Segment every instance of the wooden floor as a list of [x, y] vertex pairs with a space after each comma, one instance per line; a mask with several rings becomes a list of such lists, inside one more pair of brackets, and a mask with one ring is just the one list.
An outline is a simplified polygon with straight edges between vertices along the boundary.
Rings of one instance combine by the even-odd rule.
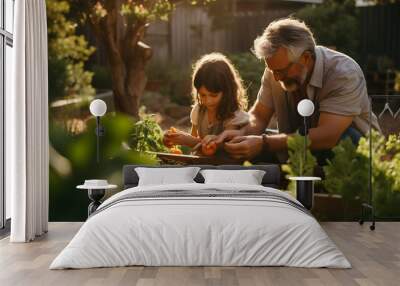
[[0, 241], [0, 286], [35, 285], [69, 286], [82, 285], [135, 285], [139, 286], [162, 285], [170, 286], [189, 285], [225, 285], [229, 286], [240, 285], [252, 286], [271, 285], [376, 285], [388, 286], [393, 285], [400, 285], [400, 222], [385, 222], [377, 223], [377, 229], [373, 232], [369, 230], [368, 225], [360, 226], [356, 223], [331, 222], [322, 224], [329, 235], [342, 251], [352, 264], [353, 268], [348, 270], [328, 269], [311, 269], [280, 267], [133, 267], [78, 270], [48, 270], [49, 264], [68, 242], [80, 227], [82, 223], [50, 223], [49, 233], [31, 243], [25, 244], [10, 244], [8, 237]]

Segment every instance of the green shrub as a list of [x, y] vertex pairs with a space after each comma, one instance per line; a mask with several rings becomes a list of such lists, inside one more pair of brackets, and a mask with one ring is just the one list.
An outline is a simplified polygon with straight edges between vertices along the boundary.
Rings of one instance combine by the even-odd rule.
[[49, 81], [49, 102], [66, 97], [92, 97], [95, 93], [91, 83], [93, 74], [85, 69], [84, 64], [94, 52], [95, 48], [89, 45], [84, 36], [77, 34], [77, 24], [73, 21], [69, 19], [71, 10], [69, 2], [64, 0], [46, 0], [46, 12], [48, 28], [48, 53], [49, 63], [48, 67]]
[[89, 203], [87, 192], [79, 190], [76, 190], [76, 186], [82, 184], [85, 179], [108, 179], [110, 183], [117, 184], [120, 191], [122, 187], [122, 166], [126, 164], [157, 164], [158, 162], [152, 157], [136, 151], [126, 149], [122, 147], [124, 143], [128, 141], [133, 127], [133, 122], [131, 118], [124, 115], [117, 114], [117, 115], [108, 114], [102, 118], [102, 124], [105, 128], [105, 136], [101, 138], [100, 150], [101, 158], [99, 163], [96, 162], [96, 153], [95, 118], [89, 120], [86, 132], [76, 135], [69, 133], [63, 126], [51, 121], [49, 132], [51, 145], [50, 152], [50, 180], [49, 184], [50, 188], [49, 195], [50, 202], [49, 217], [50, 221], [84, 221], [87, 216], [87, 207]]
[[324, 168], [326, 178], [323, 182], [325, 189], [331, 193], [340, 194], [347, 206], [355, 200], [359, 200], [360, 199], [364, 201], [367, 199], [368, 183], [368, 157], [357, 151], [357, 147], [353, 144], [350, 138], [347, 138], [339, 143], [338, 145], [333, 148], [334, 157], [330, 160], [327, 161], [327, 165]]
[[249, 101], [249, 106], [251, 106], [256, 99], [261, 84], [261, 80], [265, 69], [265, 64], [261, 61], [256, 58], [252, 53], [242, 53], [236, 54], [227, 55], [237, 69], [243, 80], [244, 86], [246, 88]]
[[49, 57], [48, 62], [48, 90], [49, 102], [52, 102], [56, 100], [65, 96], [65, 88], [67, 80], [67, 64], [65, 60], [61, 59], [53, 58]]
[[[333, 150], [334, 154], [334, 158], [324, 168], [326, 176], [324, 184], [327, 191], [334, 194], [340, 194], [346, 202], [350, 203], [358, 198], [365, 202], [368, 198], [369, 166], [369, 143], [367, 138], [362, 138], [357, 148], [348, 140], [341, 141]], [[372, 132], [372, 173], [373, 203], [376, 209], [376, 215], [383, 217], [400, 216], [400, 135], [390, 135], [387, 139], [376, 132]]]
[[[287, 164], [282, 165], [282, 170], [287, 173], [286, 178], [294, 176], [313, 176], [315, 167], [317, 164], [317, 160], [309, 150], [310, 144], [310, 140], [307, 141], [306, 162], [304, 159], [304, 155], [305, 145], [304, 136], [297, 134], [288, 138], [288, 154], [289, 156]], [[295, 184], [292, 180], [287, 188], [293, 192], [295, 189]]]
[[295, 16], [305, 21], [305, 23], [311, 27], [318, 44], [334, 47], [339, 51], [343, 52], [356, 59], [357, 59], [359, 40], [359, 25], [357, 17], [357, 12], [354, 0], [326, 0], [321, 4], [308, 6], [298, 11]]
[[152, 151], [156, 152], [159, 151], [163, 152], [167, 152], [168, 150], [164, 145], [162, 141], [163, 136], [163, 132], [161, 128], [155, 120], [153, 115], [144, 113], [144, 109], [141, 109], [139, 116], [140, 116], [140, 120], [135, 123], [131, 132], [129, 142], [129, 146], [134, 150], [141, 152]]
[[178, 66], [172, 63], [152, 62], [146, 68], [146, 73], [149, 82], [153, 81], [158, 83], [159, 88], [158, 92], [165, 96], [168, 96], [172, 102], [182, 105], [186, 106], [192, 104], [191, 93], [191, 72], [190, 67], [184, 68]]

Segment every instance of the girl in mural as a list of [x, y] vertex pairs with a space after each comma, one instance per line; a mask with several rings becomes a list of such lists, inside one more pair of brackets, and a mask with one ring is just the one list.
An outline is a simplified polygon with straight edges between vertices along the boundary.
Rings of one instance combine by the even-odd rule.
[[226, 130], [239, 129], [247, 124], [249, 120], [248, 115], [245, 111], [247, 107], [247, 99], [245, 90], [242, 84], [242, 80], [238, 72], [227, 57], [219, 53], [211, 53], [202, 57], [195, 63], [192, 78], [192, 94], [194, 104], [190, 116], [192, 125], [191, 134], [172, 128], [164, 134], [164, 144], [168, 147], [175, 145], [180, 145], [192, 147], [202, 147], [202, 152], [206, 155], [211, 155], [216, 152], [218, 147], [213, 140], [219, 134]]

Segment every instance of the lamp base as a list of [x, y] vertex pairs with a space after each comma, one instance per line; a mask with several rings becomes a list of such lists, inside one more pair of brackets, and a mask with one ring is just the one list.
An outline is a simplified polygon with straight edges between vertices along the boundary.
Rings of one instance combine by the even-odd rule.
[[292, 180], [296, 181], [296, 198], [299, 202], [303, 204], [303, 206], [309, 210], [311, 210], [313, 206], [314, 202], [314, 181], [318, 181], [322, 179], [319, 177], [303, 176], [299, 176], [301, 177], [289, 177], [290, 180]]
[[307, 181], [297, 180], [296, 183], [296, 199], [304, 205], [304, 207], [310, 210], [312, 209], [314, 201], [314, 181], [308, 180]]
[[92, 201], [89, 205], [88, 208], [88, 217], [94, 212], [95, 212], [100, 205], [101, 204], [100, 200], [104, 197], [105, 193], [105, 189], [89, 189], [88, 192], [89, 199]]

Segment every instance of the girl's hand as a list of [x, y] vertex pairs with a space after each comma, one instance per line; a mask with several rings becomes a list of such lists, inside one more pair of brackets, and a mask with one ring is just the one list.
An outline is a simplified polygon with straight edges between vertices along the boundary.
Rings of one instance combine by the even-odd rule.
[[173, 147], [174, 144], [168, 136], [167, 133], [168, 131], [164, 133], [163, 139], [163, 143], [166, 147], [170, 148]]
[[174, 145], [181, 145], [190, 146], [192, 142], [192, 136], [189, 134], [185, 132], [177, 130], [173, 132], [172, 133], [170, 129], [164, 133], [163, 141], [165, 146], [170, 147]]
[[201, 144], [202, 144], [201, 146], [202, 154], [206, 156], [213, 156], [216, 152], [218, 147], [215, 141], [217, 137], [216, 135], [207, 135], [202, 139]]
[[170, 129], [165, 132], [163, 136], [163, 143], [166, 147], [170, 148], [174, 146], [175, 145], [173, 141], [172, 142], [171, 137], [170, 135], [177, 132], [177, 129], [174, 127], [170, 127]]

